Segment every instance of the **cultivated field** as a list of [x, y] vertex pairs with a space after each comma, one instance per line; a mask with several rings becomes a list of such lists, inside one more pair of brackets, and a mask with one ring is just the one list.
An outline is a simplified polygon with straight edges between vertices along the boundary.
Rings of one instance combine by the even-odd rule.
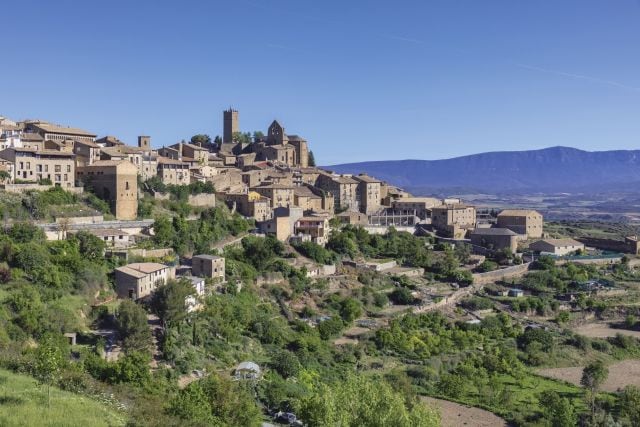
[[613, 328], [609, 322], [592, 322], [580, 326], [573, 329], [573, 332], [583, 335], [590, 338], [603, 338], [612, 337], [619, 333], [625, 335], [634, 336], [632, 337], [640, 338], [640, 331], [632, 331], [630, 330]]
[[488, 411], [481, 409], [460, 404], [444, 400], [427, 397], [423, 397], [424, 401], [431, 406], [439, 409], [441, 414], [441, 423], [442, 427], [457, 427], [461, 426], [476, 427], [496, 427], [507, 426], [505, 420]]
[[[612, 392], [623, 388], [628, 385], [633, 385], [640, 386], [640, 360], [626, 360], [608, 366], [609, 374], [607, 379], [602, 387], [603, 390]], [[537, 373], [543, 376], [555, 379], [566, 381], [579, 386], [583, 371], [583, 367], [572, 367], [568, 368], [553, 368], [537, 370]]]

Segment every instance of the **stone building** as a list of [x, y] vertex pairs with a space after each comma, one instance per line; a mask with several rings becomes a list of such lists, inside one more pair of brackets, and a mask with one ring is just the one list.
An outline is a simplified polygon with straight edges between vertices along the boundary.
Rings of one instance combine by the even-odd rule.
[[272, 217], [271, 200], [254, 191], [246, 193], [229, 193], [225, 194], [225, 199], [230, 208], [235, 210], [242, 215], [246, 217], [252, 217], [257, 221], [264, 221]]
[[310, 236], [311, 241], [319, 245], [324, 246], [328, 241], [330, 230], [328, 217], [323, 215], [315, 215], [311, 216], [305, 216], [297, 220], [294, 227], [294, 234], [299, 235]]
[[222, 143], [233, 143], [233, 135], [238, 132], [240, 132], [239, 121], [239, 112], [231, 108], [223, 112], [223, 136]]
[[349, 177], [322, 173], [318, 175], [316, 186], [319, 188], [332, 194], [334, 198], [334, 205], [336, 209], [360, 210], [357, 201], [357, 193], [358, 181]]
[[504, 228], [477, 228], [470, 233], [470, 240], [473, 245], [480, 246], [492, 250], [499, 251], [507, 248], [511, 253], [517, 253], [517, 244], [519, 239], [519, 235], [510, 229]]
[[25, 122], [25, 130], [28, 132], [32, 132], [40, 134], [44, 140], [61, 141], [69, 139], [72, 140], [94, 142], [96, 138], [96, 134], [91, 133], [81, 129], [68, 127], [64, 127], [40, 121], [34, 121], [30, 122]]
[[381, 207], [381, 189], [380, 191], [381, 181], [365, 174], [361, 174], [352, 177], [358, 182], [356, 192], [356, 203], [360, 211], [366, 214], [371, 214], [377, 212]]
[[534, 210], [507, 209], [498, 213], [497, 222], [498, 227], [507, 228], [519, 234], [524, 235], [528, 238], [541, 238], [543, 235], [543, 216], [538, 212]]
[[73, 146], [73, 151], [76, 155], [76, 166], [85, 166], [93, 164], [96, 161], [100, 160], [101, 152], [101, 147], [93, 141], [75, 141], [75, 144]]
[[217, 279], [221, 282], [225, 282], [225, 258], [218, 256], [204, 254], [202, 255], [195, 255], [192, 259], [192, 273], [194, 276]]
[[421, 220], [426, 220], [431, 218], [431, 209], [436, 206], [439, 206], [441, 203], [439, 199], [428, 197], [403, 197], [391, 201], [391, 207], [397, 210], [409, 213], [411, 212]]
[[142, 299], [147, 297], [160, 286], [164, 285], [170, 280], [175, 278], [175, 268], [163, 264], [155, 263], [133, 263], [115, 269], [116, 290], [119, 298], [126, 298], [136, 300]]
[[103, 160], [95, 162], [91, 166], [78, 167], [77, 174], [78, 179], [84, 182], [86, 186], [90, 187], [97, 196], [108, 202], [113, 213], [118, 220], [134, 220], [137, 216], [137, 204], [138, 198], [137, 175], [138, 171], [137, 167], [127, 160]]
[[529, 245], [529, 249], [536, 252], [546, 253], [561, 256], [568, 255], [577, 251], [581, 251], [585, 249], [585, 245], [582, 243], [573, 239], [567, 238], [562, 239], [547, 239], [539, 240]]
[[334, 200], [331, 194], [325, 193], [311, 186], [304, 185], [300, 186], [294, 187], [294, 205], [301, 208], [306, 212], [312, 211], [315, 212], [334, 213]]
[[251, 190], [269, 199], [271, 203], [271, 208], [282, 207], [294, 206], [294, 186], [290, 185], [276, 184], [267, 184], [254, 187]]
[[437, 231], [444, 236], [456, 239], [460, 239], [464, 238], [469, 230], [475, 229], [476, 223], [476, 213], [474, 207], [463, 204], [443, 204], [432, 208], [432, 224]]
[[49, 179], [54, 185], [66, 188], [74, 187], [75, 179], [75, 155], [72, 153], [53, 150], [38, 150], [31, 148], [17, 148], [8, 148], [0, 152], [0, 158], [13, 163], [13, 181], [18, 180], [36, 182], [43, 179]]
[[156, 160], [157, 162], [157, 174], [165, 185], [190, 185], [190, 177], [189, 164], [181, 161], [161, 156], [158, 156]]

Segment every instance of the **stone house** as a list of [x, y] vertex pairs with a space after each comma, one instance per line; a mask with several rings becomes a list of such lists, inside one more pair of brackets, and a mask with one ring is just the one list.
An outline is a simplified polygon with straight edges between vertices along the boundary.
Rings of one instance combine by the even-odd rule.
[[480, 246], [492, 250], [501, 251], [499, 250], [508, 249], [512, 253], [517, 253], [517, 244], [519, 239], [519, 235], [510, 229], [504, 228], [477, 228], [470, 233], [470, 240], [473, 245]]
[[365, 174], [361, 174], [352, 177], [358, 182], [356, 192], [356, 203], [360, 211], [366, 214], [371, 214], [377, 212], [381, 207], [381, 181]]
[[431, 210], [432, 208], [441, 204], [440, 200], [432, 197], [402, 197], [391, 201], [391, 207], [407, 214], [413, 213], [416, 216], [421, 220], [426, 220], [431, 218]]
[[311, 237], [311, 241], [319, 245], [324, 246], [328, 240], [330, 231], [329, 222], [329, 218], [326, 216], [317, 215], [313, 216], [305, 216], [297, 220], [294, 227], [294, 235], [307, 235]]
[[585, 245], [582, 243], [573, 239], [567, 238], [561, 239], [545, 239], [534, 242], [529, 245], [529, 249], [536, 252], [552, 254], [558, 256], [563, 256], [568, 255], [577, 251], [585, 249]]
[[17, 148], [13, 147], [0, 151], [0, 158], [13, 163], [13, 181], [18, 180], [30, 181], [35, 182], [42, 179], [49, 179], [54, 185], [66, 188], [74, 187], [75, 179], [75, 156], [73, 153], [50, 150], [38, 150], [31, 148]]
[[170, 280], [175, 278], [175, 268], [159, 263], [133, 263], [115, 269], [116, 290], [119, 298], [126, 298], [136, 300], [142, 299], [147, 297], [158, 287], [165, 284]]
[[137, 176], [138, 168], [130, 162], [126, 160], [102, 160], [94, 162], [91, 166], [78, 167], [77, 178], [91, 188], [96, 195], [109, 203], [112, 212], [118, 220], [134, 220], [137, 216], [138, 191], [137, 180]]
[[269, 199], [271, 203], [271, 208], [282, 207], [294, 206], [294, 189], [293, 185], [275, 184], [265, 184], [252, 188], [251, 190]]
[[264, 221], [272, 217], [272, 213], [270, 200], [256, 192], [252, 192], [246, 193], [228, 193], [224, 196], [228, 205], [242, 215], [246, 217], [251, 217], [258, 221]]
[[336, 209], [347, 209], [357, 211], [359, 208], [357, 200], [357, 195], [358, 181], [352, 178], [345, 176], [332, 175], [324, 173], [318, 175], [316, 186], [320, 189], [330, 193], [334, 196], [334, 205]]
[[524, 235], [528, 238], [541, 238], [543, 235], [543, 216], [538, 212], [534, 210], [507, 209], [499, 212], [497, 219], [497, 226], [503, 228], [507, 228], [518, 234]]
[[165, 185], [190, 185], [190, 175], [189, 164], [181, 161], [161, 156], [157, 156], [157, 174]]
[[192, 273], [194, 276], [217, 279], [221, 282], [225, 282], [225, 258], [213, 255], [202, 254], [193, 256], [192, 261]]
[[444, 236], [456, 239], [460, 239], [464, 238], [469, 230], [475, 229], [476, 223], [476, 213], [474, 207], [463, 204], [444, 204], [432, 208], [432, 225], [438, 232]]

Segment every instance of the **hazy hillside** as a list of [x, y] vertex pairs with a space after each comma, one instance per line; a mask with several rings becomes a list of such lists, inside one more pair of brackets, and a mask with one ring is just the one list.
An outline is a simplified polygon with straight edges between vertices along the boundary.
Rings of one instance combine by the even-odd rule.
[[341, 173], [367, 173], [419, 194], [447, 190], [483, 192], [528, 192], [541, 190], [546, 192], [563, 191], [600, 191], [610, 189], [630, 189], [632, 183], [636, 187], [640, 180], [640, 150], [624, 150], [591, 152], [565, 147], [553, 147], [539, 150], [506, 152], [490, 152], [443, 160], [408, 160], [364, 162], [327, 166], [328, 169]]

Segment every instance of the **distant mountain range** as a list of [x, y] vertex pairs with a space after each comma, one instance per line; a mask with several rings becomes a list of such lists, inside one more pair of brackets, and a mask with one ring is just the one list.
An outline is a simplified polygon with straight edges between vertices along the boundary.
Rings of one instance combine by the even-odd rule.
[[595, 192], [615, 190], [640, 192], [640, 150], [619, 150], [592, 152], [566, 147], [553, 147], [539, 150], [504, 152], [489, 152], [442, 160], [403, 160], [362, 162], [328, 166], [324, 168], [340, 173], [366, 173], [417, 194], [460, 193], [487, 193], [491, 194], [510, 193]]

